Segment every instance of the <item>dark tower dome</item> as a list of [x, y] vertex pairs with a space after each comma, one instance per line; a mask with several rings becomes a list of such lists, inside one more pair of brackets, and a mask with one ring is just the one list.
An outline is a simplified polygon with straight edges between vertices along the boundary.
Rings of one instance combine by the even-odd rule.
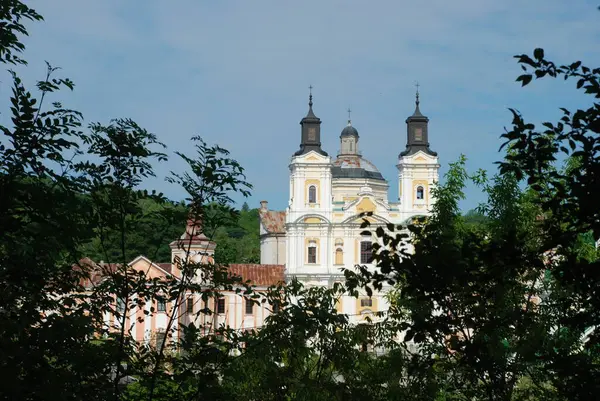
[[348, 122], [346, 127], [341, 131], [340, 138], [340, 151], [339, 155], [359, 155], [358, 146], [359, 139], [359, 135], [357, 129], [352, 126], [350, 115], [351, 110], [348, 108]]
[[437, 153], [431, 150], [429, 146], [428, 135], [428, 125], [429, 119], [421, 113], [419, 106], [420, 104], [418, 88], [417, 87], [416, 98], [416, 107], [414, 113], [406, 119], [407, 129], [407, 141], [406, 148], [398, 157], [409, 156], [420, 151], [432, 156], [437, 156]]
[[351, 121], [349, 120], [348, 119], [348, 124], [342, 131], [340, 135], [341, 137], [352, 136], [358, 137], [360, 135], [359, 134], [356, 128], [351, 125]]
[[314, 113], [312, 108], [313, 104], [312, 97], [312, 85], [310, 88], [309, 101], [309, 109], [307, 115], [301, 120], [300, 125], [302, 126], [301, 131], [301, 140], [300, 149], [293, 155], [298, 156], [307, 153], [311, 151], [315, 151], [324, 156], [329, 155], [321, 149], [320, 130], [321, 121]]

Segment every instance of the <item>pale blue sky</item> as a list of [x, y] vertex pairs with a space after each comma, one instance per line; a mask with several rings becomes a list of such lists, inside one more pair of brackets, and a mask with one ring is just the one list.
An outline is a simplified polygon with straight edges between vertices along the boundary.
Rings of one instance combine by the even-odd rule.
[[[248, 202], [254, 208], [264, 198], [273, 209], [284, 209], [288, 199], [288, 163], [300, 140], [300, 120], [307, 111], [307, 86], [314, 85], [314, 111], [322, 120], [323, 149], [335, 155], [338, 149], [339, 135], [347, 120], [346, 108], [351, 107], [353, 124], [360, 132], [363, 155], [376, 164], [390, 184], [390, 200], [397, 199], [397, 154], [405, 148], [405, 119], [414, 109], [415, 80], [421, 82], [421, 111], [430, 117], [430, 143], [440, 156], [442, 171], [463, 152], [468, 158], [469, 169], [495, 169], [493, 162], [499, 160], [500, 135], [512, 119], [506, 107], [518, 108], [532, 123], [559, 117], [558, 107], [583, 107], [587, 99], [562, 81], [543, 81], [522, 90], [514, 80], [521, 71], [511, 56], [544, 47], [548, 56], [563, 64], [580, 59], [589, 66], [599, 66], [600, 13], [596, 1], [578, 0], [495, 0], [413, 1], [391, 0], [246, 0], [228, 1], [174, 0], [168, 1], [142, 0], [39, 0], [29, 2], [47, 21], [30, 25], [26, 57], [31, 65], [21, 74], [29, 84], [44, 75], [44, 60], [63, 68], [62, 73], [76, 81], [76, 92], [60, 97], [65, 105], [82, 111], [88, 122], [107, 122], [110, 118], [129, 117], [157, 135], [171, 151], [188, 149], [191, 135], [200, 135], [208, 142], [225, 146], [244, 167], [255, 190]], [[184, 194], [162, 180], [169, 171], [185, 168], [175, 155], [167, 164], [155, 166], [159, 179], [150, 183], [176, 200]], [[11, 88], [4, 70], [0, 74], [0, 104], [4, 107]], [[463, 209], [475, 207], [482, 196], [470, 187]], [[0, 123], [7, 124], [8, 116], [2, 113]]]

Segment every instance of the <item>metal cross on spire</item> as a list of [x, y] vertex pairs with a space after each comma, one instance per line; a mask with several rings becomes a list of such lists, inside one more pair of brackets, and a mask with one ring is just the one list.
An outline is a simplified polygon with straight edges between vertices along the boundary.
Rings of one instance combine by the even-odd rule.
[[416, 87], [416, 103], [418, 107], [419, 104], [419, 89], [420, 85], [417, 80], [415, 85]]
[[309, 106], [312, 107], [312, 90], [313, 88], [311, 84], [309, 87]]
[[349, 108], [347, 109], [348, 115], [348, 125], [352, 124], [351, 123], [351, 109]]

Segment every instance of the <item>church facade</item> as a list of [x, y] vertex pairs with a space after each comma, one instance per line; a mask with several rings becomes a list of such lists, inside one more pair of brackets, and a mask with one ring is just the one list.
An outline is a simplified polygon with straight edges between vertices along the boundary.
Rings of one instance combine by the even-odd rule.
[[[261, 250], [261, 264], [285, 264], [286, 282], [295, 277], [306, 285], [332, 286], [336, 282], [344, 282], [343, 270], [359, 265], [371, 266], [372, 256], [371, 247], [375, 237], [361, 235], [364, 229], [359, 228], [364, 219], [360, 215], [364, 212], [372, 212], [372, 216], [368, 218], [373, 226], [390, 223], [400, 224], [418, 215], [428, 215], [434, 200], [430, 191], [438, 180], [439, 163], [437, 153], [431, 150], [429, 145], [428, 118], [421, 113], [417, 94], [415, 112], [406, 119], [407, 129], [406, 147], [399, 155], [397, 161], [398, 198], [393, 200], [388, 199], [389, 184], [373, 163], [363, 156], [359, 149], [359, 133], [350, 120], [340, 133], [340, 151], [334, 158], [321, 147], [321, 120], [314, 113], [311, 93], [308, 113], [301, 121], [300, 148], [292, 155], [289, 167], [289, 193], [288, 206], [285, 211], [273, 211], [268, 209], [268, 201], [261, 202], [260, 216]], [[375, 294], [371, 297], [343, 297], [338, 303], [338, 311], [360, 320], [374, 312], [387, 310], [385, 294]]]

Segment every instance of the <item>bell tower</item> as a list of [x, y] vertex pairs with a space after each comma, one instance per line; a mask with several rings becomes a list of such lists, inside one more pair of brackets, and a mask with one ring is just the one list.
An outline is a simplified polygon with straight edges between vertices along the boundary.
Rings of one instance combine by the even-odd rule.
[[300, 121], [301, 129], [301, 138], [300, 149], [294, 153], [294, 156], [299, 156], [307, 153], [313, 150], [326, 157], [328, 154], [321, 149], [321, 134], [320, 130], [321, 120], [314, 113], [312, 108], [313, 104], [312, 97], [312, 86], [310, 86], [309, 101], [309, 109], [307, 115]]
[[359, 135], [357, 130], [352, 125], [350, 115], [351, 111], [352, 110], [348, 109], [348, 122], [346, 127], [342, 131], [340, 135], [340, 155], [349, 155], [354, 156], [359, 155], [358, 147]]
[[331, 219], [333, 205], [332, 196], [332, 165], [331, 158], [321, 147], [321, 121], [313, 112], [312, 86], [310, 90], [308, 114], [301, 120], [301, 139], [300, 148], [292, 157], [289, 165], [290, 175], [290, 192], [289, 205], [285, 213], [286, 247], [285, 255], [286, 272], [288, 276], [302, 275], [308, 272], [324, 272], [333, 256], [326, 233], [328, 223]]
[[431, 192], [432, 187], [439, 181], [439, 163], [437, 153], [430, 149], [428, 128], [429, 119], [420, 112], [420, 102], [419, 87], [417, 83], [416, 102], [415, 112], [406, 119], [407, 129], [407, 140], [405, 150], [400, 153], [397, 166], [398, 170], [400, 209], [403, 221], [415, 215], [428, 215], [434, 202]]

